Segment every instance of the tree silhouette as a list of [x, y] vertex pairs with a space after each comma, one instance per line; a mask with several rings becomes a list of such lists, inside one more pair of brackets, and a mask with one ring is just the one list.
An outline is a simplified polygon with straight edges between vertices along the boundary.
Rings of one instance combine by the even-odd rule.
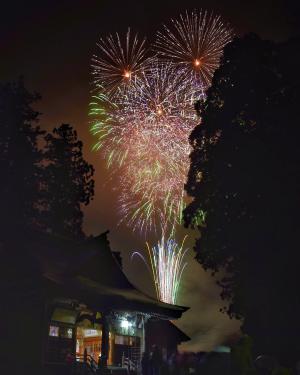
[[0, 83], [0, 168], [1, 172], [0, 195], [0, 238], [2, 241], [11, 240], [18, 237], [23, 231], [34, 223], [36, 218], [37, 209], [35, 205], [38, 199], [38, 187], [41, 176], [40, 172], [39, 163], [41, 162], [42, 154], [38, 147], [38, 143], [39, 137], [45, 133], [37, 126], [38, 114], [31, 106], [41, 97], [39, 95], [28, 92], [24, 86], [23, 80], [21, 79], [14, 83]]
[[84, 236], [82, 227], [83, 219], [83, 214], [81, 210], [81, 205], [87, 205], [93, 197], [94, 191], [94, 182], [93, 178], [94, 168], [84, 160], [82, 152], [82, 142], [78, 140], [76, 131], [69, 124], [62, 124], [59, 128], [55, 128], [52, 133], [47, 134], [45, 137], [46, 144], [44, 150], [44, 157], [46, 165], [44, 167], [42, 190], [42, 213], [40, 217], [40, 224], [42, 228], [48, 232], [75, 238], [80, 238]]
[[93, 197], [94, 182], [92, 178], [94, 171], [93, 167], [84, 160], [82, 152], [82, 142], [78, 140], [76, 131], [69, 125], [64, 124], [47, 134], [37, 124], [39, 120], [39, 113], [33, 109], [33, 105], [40, 99], [40, 95], [30, 93], [24, 86], [23, 80], [21, 79], [16, 83], [0, 83], [0, 167], [1, 173], [0, 196], [0, 243], [8, 243], [10, 247], [18, 250], [23, 233], [34, 230], [41, 230], [58, 235], [80, 238], [84, 236], [82, 227], [83, 217], [80, 205], [87, 205]]
[[206, 221], [198, 225], [201, 235], [195, 246], [198, 261], [207, 269], [217, 272], [221, 269], [227, 271], [226, 276], [221, 279], [222, 297], [230, 301], [228, 315], [243, 318], [243, 331], [253, 337], [255, 353], [274, 355], [284, 364], [292, 364], [300, 350], [298, 336], [300, 305], [297, 289], [300, 263], [298, 254], [299, 170], [300, 156], [298, 142], [300, 133], [298, 96], [300, 86], [297, 72], [300, 61], [299, 39], [280, 44], [263, 41], [252, 34], [241, 39], [237, 39], [225, 48], [222, 64], [214, 76], [212, 87], [208, 90], [206, 102], [201, 103], [202, 122], [190, 136], [192, 148], [191, 163], [186, 190], [193, 200], [185, 212], [186, 225], [194, 225], [199, 222], [194, 218], [204, 211]]

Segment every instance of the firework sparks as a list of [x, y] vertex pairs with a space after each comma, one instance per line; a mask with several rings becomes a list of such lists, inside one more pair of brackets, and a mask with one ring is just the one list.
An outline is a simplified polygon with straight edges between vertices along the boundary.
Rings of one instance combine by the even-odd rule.
[[[132, 36], [129, 29], [124, 40], [117, 34], [102, 38], [98, 44], [101, 53], [93, 58], [92, 63], [96, 92], [90, 104], [90, 115], [92, 119], [91, 131], [97, 139], [94, 149], [101, 150], [109, 168], [113, 167], [119, 186], [119, 205], [121, 213], [121, 221], [125, 222], [134, 230], [138, 230], [145, 234], [151, 230], [160, 231], [160, 240], [156, 246], [151, 247], [147, 244], [150, 263], [148, 267], [153, 276], [158, 298], [164, 302], [175, 303], [182, 274], [186, 264], [184, 260], [187, 250], [182, 242], [181, 246], [174, 240], [176, 227], [181, 221], [186, 199], [184, 189], [185, 180], [188, 172], [190, 147], [189, 135], [199, 120], [194, 110], [194, 102], [205, 97], [205, 91], [209, 86], [215, 70], [219, 65], [223, 48], [232, 38], [232, 30], [222, 22], [220, 17], [203, 11], [183, 14], [177, 20], [173, 20], [169, 26], [163, 26], [163, 30], [157, 34], [155, 45], [155, 57], [146, 57], [145, 40], [139, 40], [137, 35]], [[171, 234], [167, 239], [165, 233]]]
[[156, 221], [165, 229], [167, 225], [181, 222], [181, 213], [184, 206], [184, 183], [188, 171], [190, 147], [188, 137], [197, 122], [197, 117], [193, 108], [193, 102], [202, 94], [193, 90], [191, 85], [187, 87], [186, 82], [170, 64], [162, 64], [154, 61], [127, 90], [123, 95], [119, 92], [118, 98], [112, 104], [105, 95], [94, 96], [94, 100], [91, 104], [90, 114], [95, 118], [91, 131], [99, 138], [95, 148], [102, 148], [108, 164], [117, 166], [120, 178], [121, 192], [119, 200], [122, 214], [122, 221], [127, 221], [130, 226], [145, 232], [156, 227]]
[[146, 257], [140, 252], [138, 251], [133, 252], [131, 258], [138, 257], [142, 259], [150, 274], [153, 278], [157, 297], [161, 301], [172, 304], [176, 304], [181, 280], [183, 272], [187, 264], [185, 261], [186, 255], [189, 249], [184, 247], [185, 241], [187, 236], [185, 236], [180, 246], [171, 236], [166, 240], [164, 234], [158, 244], [152, 247], [147, 243], [146, 243], [149, 260], [147, 263]]
[[186, 76], [190, 77], [192, 76], [196, 86], [201, 86], [205, 89], [210, 85], [212, 77], [219, 64], [223, 49], [227, 43], [231, 41], [233, 36], [233, 32], [231, 28], [222, 22], [221, 17], [205, 11], [195, 12], [180, 15], [178, 19], [172, 20], [169, 26], [164, 25], [163, 30], [158, 32], [155, 47], [160, 56], [172, 62], [184, 72]]
[[93, 56], [92, 61], [93, 74], [95, 83], [102, 86], [110, 97], [114, 97], [119, 91], [124, 91], [137, 76], [142, 69], [147, 60], [146, 55], [146, 39], [139, 40], [138, 35], [132, 35], [130, 29], [128, 29], [125, 39], [121, 39], [118, 33], [114, 35], [110, 35], [106, 38], [101, 38], [97, 45], [99, 48], [99, 54]]
[[174, 239], [170, 238], [166, 240], [164, 235], [159, 243], [152, 248], [147, 244], [148, 253], [150, 261], [154, 282], [158, 299], [167, 303], [175, 304], [177, 299], [179, 286], [183, 272], [187, 264], [184, 260], [188, 249], [184, 248], [185, 237], [180, 246]]
[[197, 120], [193, 107], [194, 97], [198, 94], [193, 91], [187, 89], [186, 84], [170, 65], [155, 63], [144, 72], [134, 88], [128, 92], [129, 107], [131, 112], [126, 118], [137, 132], [126, 145], [133, 145], [130, 150], [125, 172], [122, 179], [123, 192], [120, 197], [122, 216], [134, 229], [138, 228], [146, 233], [148, 229], [157, 227], [156, 220], [165, 231], [167, 225], [181, 222], [181, 213], [183, 206], [185, 176], [188, 170], [190, 147], [188, 140], [188, 135], [194, 127]]

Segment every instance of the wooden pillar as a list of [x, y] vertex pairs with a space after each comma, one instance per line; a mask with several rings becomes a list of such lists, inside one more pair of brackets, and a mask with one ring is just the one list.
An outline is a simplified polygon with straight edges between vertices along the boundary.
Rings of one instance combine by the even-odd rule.
[[107, 363], [109, 352], [109, 326], [108, 315], [107, 313], [103, 313], [102, 316], [102, 331], [101, 350], [101, 359], [102, 367], [107, 367]]

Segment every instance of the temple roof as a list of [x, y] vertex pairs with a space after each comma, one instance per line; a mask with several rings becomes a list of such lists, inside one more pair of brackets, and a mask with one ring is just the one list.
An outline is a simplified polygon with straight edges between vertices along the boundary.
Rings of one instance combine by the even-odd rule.
[[178, 319], [188, 308], [169, 304], [161, 302], [147, 295], [134, 286], [126, 277], [112, 253], [109, 244], [107, 237], [107, 231], [99, 236], [82, 241], [75, 241], [64, 238], [57, 237], [41, 234], [30, 239], [31, 245], [30, 251], [38, 261], [44, 277], [61, 296], [77, 299], [86, 304], [91, 308], [100, 310], [133, 311], [144, 313], [164, 319]]

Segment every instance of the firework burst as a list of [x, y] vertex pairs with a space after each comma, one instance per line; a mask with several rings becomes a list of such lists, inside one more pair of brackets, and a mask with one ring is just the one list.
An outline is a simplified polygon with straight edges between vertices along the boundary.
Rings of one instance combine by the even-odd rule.
[[139, 40], [138, 35], [132, 35], [130, 29], [128, 29], [126, 36], [123, 40], [118, 33], [109, 35], [107, 38], [101, 38], [97, 45], [99, 49], [99, 54], [92, 57], [92, 73], [94, 77], [94, 81], [97, 86], [101, 86], [105, 91], [108, 96], [113, 97], [118, 94], [119, 91], [123, 92], [136, 78], [139, 72], [141, 71], [147, 60], [146, 53], [145, 39]]
[[159, 234], [161, 239], [156, 246], [151, 247], [147, 245], [151, 269], [158, 298], [164, 302], [175, 303], [182, 274], [185, 267], [184, 259], [187, 251], [184, 247], [184, 240], [180, 246], [174, 239], [176, 227], [181, 222], [186, 200], [184, 186], [189, 166], [189, 156], [190, 150], [189, 135], [199, 120], [194, 110], [194, 103], [205, 96], [205, 90], [210, 85], [212, 76], [219, 64], [223, 48], [232, 38], [232, 30], [222, 22], [220, 17], [203, 11], [183, 14], [177, 20], [173, 20], [158, 33], [154, 48], [156, 55], [148, 58], [144, 40], [139, 40], [137, 35], [132, 35], [129, 29], [124, 39], [117, 34], [99, 40], [99, 55], [93, 57], [92, 64], [96, 91], [90, 104], [90, 115], [92, 119], [91, 131], [97, 139], [94, 149], [100, 149], [108, 167], [112, 169], [118, 182], [121, 219], [133, 229], [146, 234], [152, 229]]
[[196, 92], [191, 85], [187, 87], [186, 82], [170, 64], [162, 64], [156, 61], [151, 63], [135, 82], [127, 89], [126, 93], [119, 92], [118, 97], [113, 104], [104, 94], [96, 96], [91, 104], [90, 113], [95, 119], [92, 126], [92, 133], [98, 137], [98, 141], [94, 147], [104, 149], [104, 155], [109, 166], [115, 165], [119, 173], [121, 184], [120, 204], [122, 215], [122, 221], [127, 221], [130, 226], [146, 233], [148, 229], [155, 228], [157, 220], [163, 230], [169, 224], [174, 227], [175, 223], [181, 222], [181, 213], [184, 206], [184, 184], [188, 169], [190, 148], [188, 136], [196, 124], [197, 119], [193, 106], [194, 101], [200, 96], [202, 92]]
[[136, 256], [140, 257], [145, 264], [154, 280], [155, 288], [158, 299], [164, 302], [172, 304], [176, 304], [180, 284], [183, 272], [187, 264], [185, 260], [188, 249], [184, 247], [186, 236], [184, 238], [180, 246], [171, 236], [167, 240], [164, 235], [157, 245], [151, 247], [148, 243], [146, 243], [149, 260], [149, 263], [141, 253], [136, 251], [132, 255], [132, 259]]
[[210, 84], [214, 72], [219, 65], [224, 46], [231, 41], [233, 36], [233, 31], [228, 25], [224, 24], [220, 17], [206, 11], [194, 12], [180, 15], [178, 19], [171, 20], [170, 25], [163, 25], [163, 30], [158, 32], [155, 47], [159, 55], [176, 65], [188, 77], [192, 77], [196, 86], [206, 89]]

